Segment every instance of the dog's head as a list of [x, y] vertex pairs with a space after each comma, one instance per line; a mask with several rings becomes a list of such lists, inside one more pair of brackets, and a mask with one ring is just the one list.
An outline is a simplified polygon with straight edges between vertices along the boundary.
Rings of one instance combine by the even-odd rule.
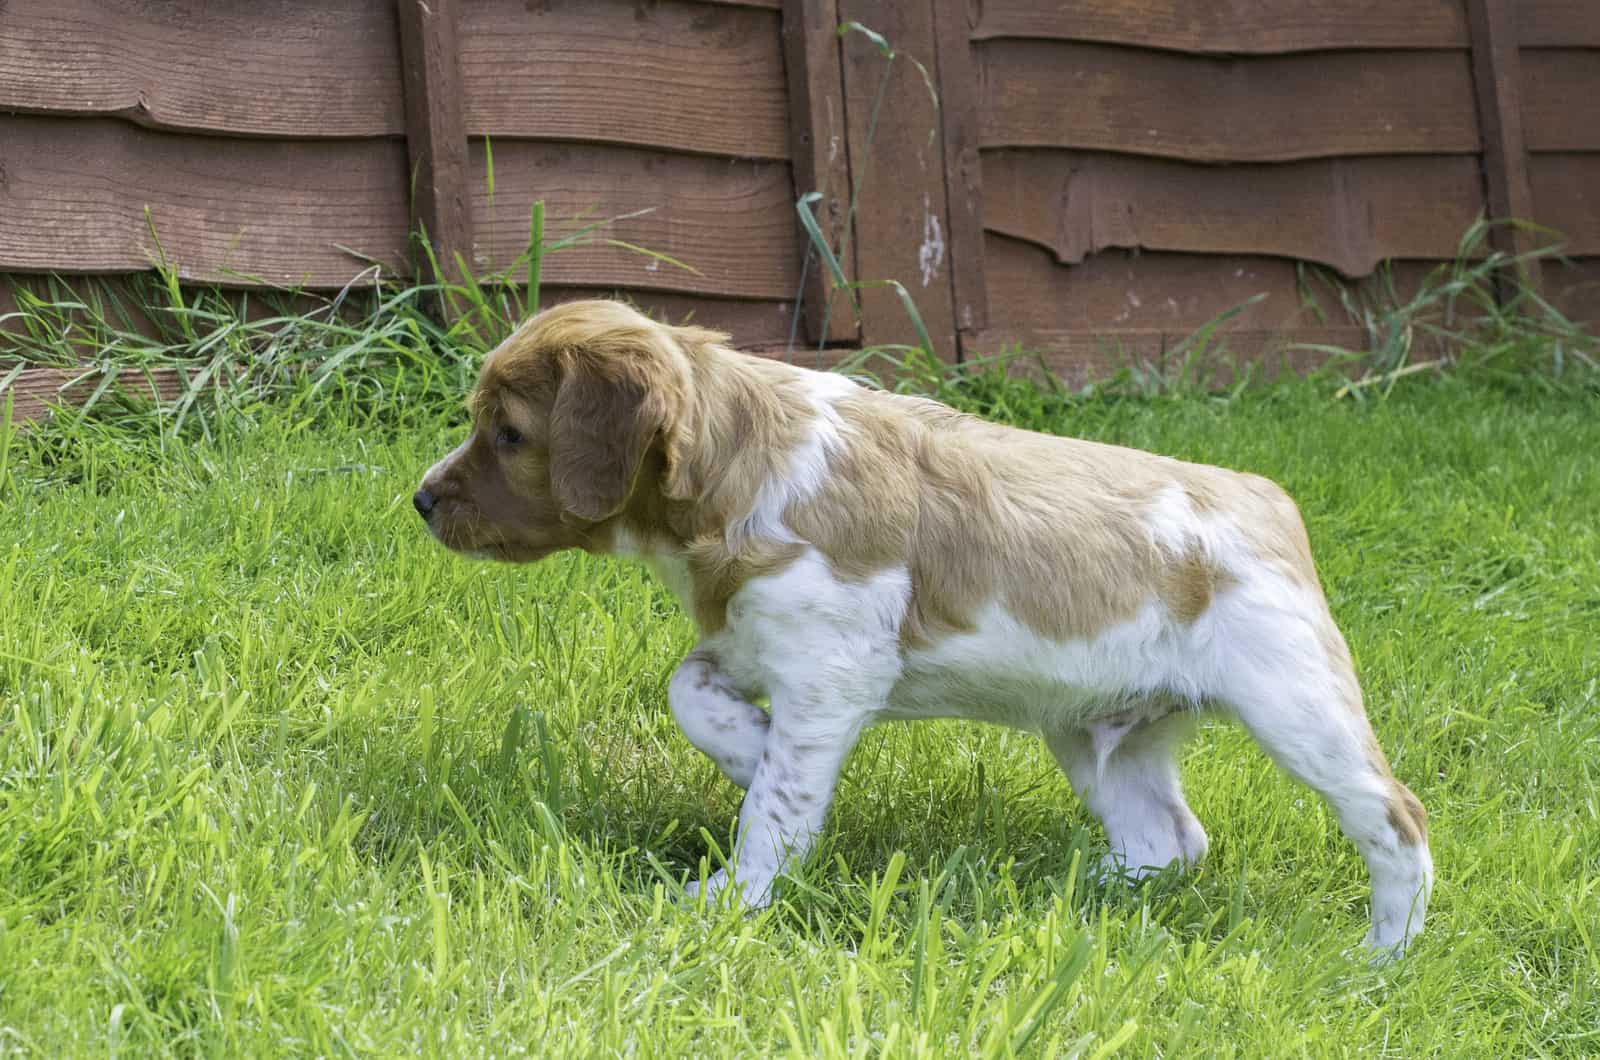
[[562, 549], [590, 545], [597, 527], [619, 516], [640, 489], [656, 490], [669, 497], [682, 496], [683, 444], [689, 433], [691, 364], [679, 340], [716, 335], [658, 324], [619, 302], [597, 300], [567, 303], [537, 314], [486, 358], [470, 402], [473, 422], [470, 437], [428, 471], [414, 497], [415, 506], [439, 541], [455, 551], [513, 561], [533, 561]]

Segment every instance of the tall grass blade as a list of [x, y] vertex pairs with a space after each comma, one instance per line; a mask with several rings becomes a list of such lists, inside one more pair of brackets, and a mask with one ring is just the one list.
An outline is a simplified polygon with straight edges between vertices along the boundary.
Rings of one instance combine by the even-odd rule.
[[832, 277], [836, 289], [850, 291], [851, 284], [821, 229], [812, 211], [813, 205], [822, 200], [822, 193], [813, 190], [797, 199], [796, 208], [802, 225], [812, 246]]
[[530, 231], [527, 254], [527, 273], [525, 314], [537, 313], [540, 307], [545, 227], [545, 204], [542, 199], [533, 201], [530, 210]]

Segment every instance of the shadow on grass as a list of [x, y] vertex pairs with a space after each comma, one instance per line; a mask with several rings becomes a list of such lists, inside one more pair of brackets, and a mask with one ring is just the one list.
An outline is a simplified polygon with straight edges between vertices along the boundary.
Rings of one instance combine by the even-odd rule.
[[[352, 842], [361, 858], [396, 866], [413, 861], [417, 850], [449, 850], [457, 868], [450, 885], [465, 900], [474, 875], [517, 874], [545, 848], [566, 846], [576, 859], [609, 875], [620, 895], [648, 906], [658, 885], [690, 911], [680, 885], [722, 867], [732, 842], [740, 792], [707, 767], [685, 774], [663, 759], [661, 773], [647, 777], [608, 777], [589, 749], [532, 723], [519, 737], [512, 722], [500, 748], [443, 748], [431, 759], [397, 750], [368, 755], [341, 778], [343, 790], [356, 792], [371, 814]], [[1172, 867], [1140, 881], [1099, 878], [1098, 861], [1107, 848], [1097, 828], [1071, 820], [1070, 807], [1038, 829], [1030, 819], [1006, 832], [983, 827], [979, 795], [949, 792], [929, 808], [934, 822], [972, 822], [966, 827], [898, 831], [892, 848], [876, 838], [874, 807], [848, 800], [837, 807], [812, 856], [784, 880], [772, 914], [789, 932], [821, 944], [860, 943], [884, 876], [897, 873], [888, 911], [903, 928], [925, 914], [918, 897], [964, 931], [993, 927], [1006, 918], [1036, 918], [1061, 903], [1080, 924], [1133, 916], [1176, 942], [1221, 943], [1249, 921], [1253, 906], [1243, 876], [1227, 879], [1203, 866], [1187, 872]], [[1312, 939], [1327, 908], [1308, 897], [1306, 910], [1290, 935]]]

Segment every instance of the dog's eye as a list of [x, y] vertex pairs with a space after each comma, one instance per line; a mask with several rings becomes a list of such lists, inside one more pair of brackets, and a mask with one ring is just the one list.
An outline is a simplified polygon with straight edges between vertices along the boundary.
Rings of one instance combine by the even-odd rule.
[[503, 447], [512, 447], [516, 445], [522, 440], [522, 436], [514, 427], [504, 426], [499, 429], [496, 436], [496, 444]]

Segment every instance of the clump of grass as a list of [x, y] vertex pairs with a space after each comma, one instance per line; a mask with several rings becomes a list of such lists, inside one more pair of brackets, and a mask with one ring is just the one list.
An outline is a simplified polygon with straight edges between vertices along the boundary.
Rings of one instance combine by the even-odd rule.
[[[1413, 293], [1401, 292], [1390, 269], [1379, 270], [1376, 299], [1358, 300], [1346, 285], [1334, 285], [1347, 315], [1364, 328], [1369, 339], [1364, 350], [1303, 344], [1299, 348], [1329, 355], [1331, 370], [1359, 373], [1336, 383], [1336, 396], [1362, 400], [1386, 396], [1404, 380], [1447, 374], [1470, 377], [1511, 389], [1600, 391], [1600, 339], [1545, 299], [1527, 277], [1541, 269], [1545, 261], [1560, 260], [1554, 233], [1534, 228], [1545, 244], [1517, 255], [1489, 248], [1494, 225], [1481, 219], [1464, 232], [1453, 260], [1435, 267]], [[1535, 228], [1519, 222], [1504, 222], [1513, 226]]]
[[210, 432], [219, 413], [249, 420], [263, 400], [297, 393], [302, 400], [328, 390], [372, 404], [392, 404], [458, 388], [469, 366], [460, 326], [441, 324], [426, 309], [427, 285], [397, 285], [373, 269], [330, 297], [303, 291], [227, 291], [221, 288], [180, 286], [173, 268], [165, 265], [153, 274], [129, 277], [123, 290], [91, 280], [70, 288], [56, 276], [48, 278], [43, 295], [14, 285], [17, 308], [10, 323], [17, 333], [13, 346], [23, 366], [65, 366], [95, 385], [79, 409], [90, 413], [125, 380], [152, 379], [157, 372], [178, 373], [182, 390], [174, 402], [141, 407], [176, 432], [192, 421], [201, 432]]

